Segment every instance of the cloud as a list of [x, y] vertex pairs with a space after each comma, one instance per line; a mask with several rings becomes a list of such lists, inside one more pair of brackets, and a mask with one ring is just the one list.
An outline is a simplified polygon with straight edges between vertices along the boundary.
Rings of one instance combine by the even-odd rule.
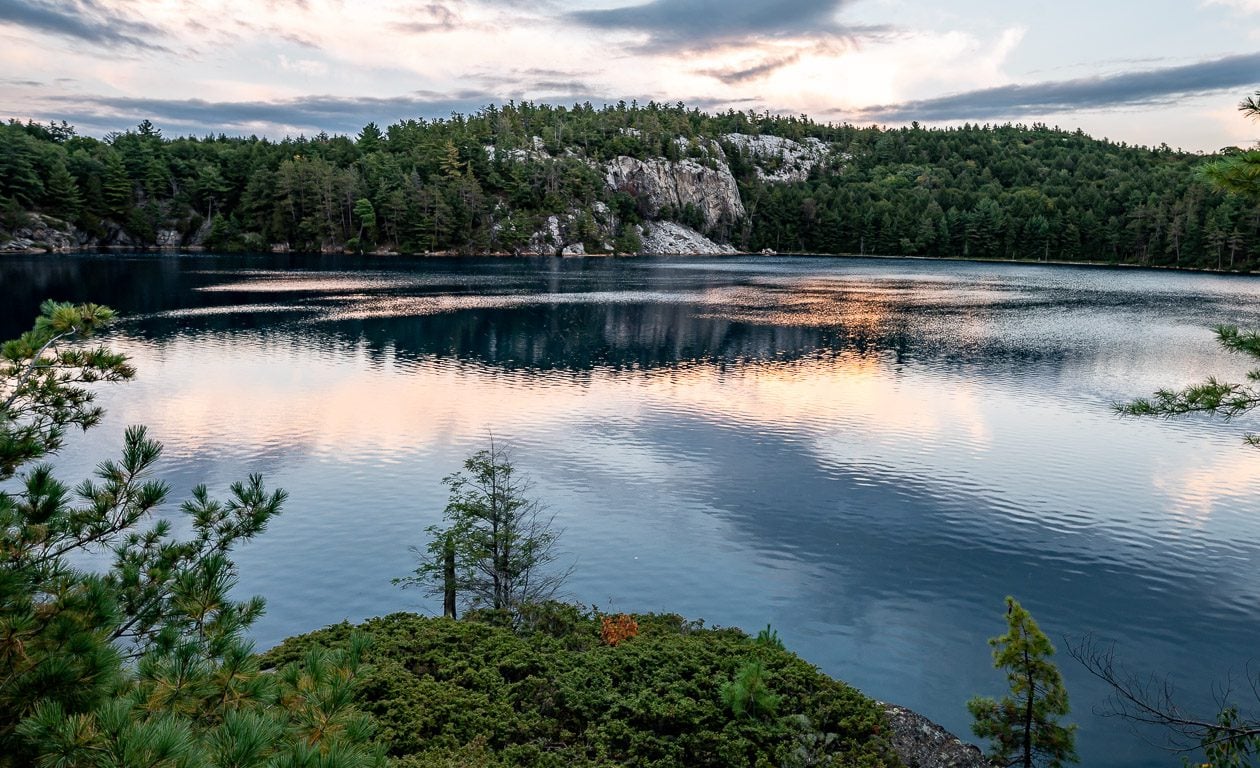
[[779, 3], [760, 0], [652, 0], [643, 4], [606, 9], [573, 11], [565, 15], [568, 20], [583, 26], [606, 31], [622, 31], [646, 34], [648, 39], [643, 48], [650, 50], [688, 49], [709, 47], [756, 39], [828, 35], [849, 35], [870, 29], [841, 26], [835, 18], [838, 12], [853, 0], [783, 0]]
[[283, 71], [293, 72], [308, 76], [321, 76], [328, 74], [328, 65], [320, 61], [309, 59], [293, 59], [283, 54], [279, 54], [277, 60], [280, 67]]
[[582, 78], [585, 72], [550, 68], [532, 67], [524, 69], [492, 70], [487, 68], [469, 70], [465, 76], [465, 82], [476, 82], [490, 92], [517, 94], [547, 92], [570, 99], [573, 94], [589, 94], [601, 90]]
[[1205, 5], [1224, 5], [1231, 6], [1245, 13], [1260, 13], [1260, 0], [1206, 0]]
[[147, 118], [159, 125], [176, 126], [185, 130], [237, 132], [282, 133], [301, 131], [357, 132], [367, 121], [382, 123], [404, 118], [448, 116], [451, 111], [472, 111], [492, 101], [492, 95], [481, 91], [466, 90], [449, 93], [422, 91], [399, 97], [352, 97], [316, 96], [274, 101], [210, 101], [199, 99], [184, 100], [97, 96], [59, 96], [47, 100], [61, 108], [56, 116], [90, 129], [117, 130]]
[[[466, 89], [449, 92], [419, 91], [396, 97], [359, 97], [315, 96], [273, 101], [215, 101], [72, 95], [45, 97], [40, 108], [31, 107], [36, 121], [65, 119], [80, 128], [81, 132], [101, 134], [132, 127], [145, 118], [160, 126], [174, 129], [166, 132], [257, 134], [278, 138], [303, 132], [357, 133], [368, 121], [382, 125], [411, 118], [444, 118], [455, 112], [470, 114], [491, 104], [506, 101], [503, 94], [485, 90]], [[562, 86], [581, 87], [580, 83], [555, 83], [565, 92], [538, 98], [549, 103], [579, 102], [608, 103], [606, 99], [572, 91]]]
[[[492, 104], [503, 104], [510, 98], [521, 98], [500, 88], [447, 91], [417, 91], [397, 97], [360, 97], [316, 96], [270, 101], [211, 101], [200, 99], [169, 99], [74, 95], [46, 96], [21, 117], [39, 122], [67, 120], [85, 135], [99, 135], [129, 129], [147, 118], [169, 135], [196, 134], [262, 135], [277, 139], [302, 133], [309, 135], [321, 132], [355, 134], [369, 121], [382, 126], [407, 119], [433, 119], [450, 117], [451, 113], [471, 114]], [[585, 91], [585, 83], [559, 80], [551, 84], [555, 91], [532, 99], [540, 103], [563, 104], [591, 103], [598, 108], [619, 100]], [[698, 96], [685, 101], [689, 106], [704, 109], [726, 108], [733, 105], [761, 103], [756, 98], [716, 99]], [[653, 97], [649, 94], [626, 95], [623, 100], [647, 103]]]
[[1017, 117], [1023, 115], [1110, 108], [1129, 105], [1151, 105], [1167, 103], [1179, 97], [1253, 86], [1260, 83], [1260, 53], [1232, 56], [1186, 65], [1096, 77], [994, 87], [895, 105], [873, 107], [860, 113], [863, 120], [902, 121], [914, 120], [939, 121]]
[[424, 34], [434, 32], [448, 32], [458, 28], [464, 24], [461, 14], [445, 4], [438, 2], [431, 2], [412, 9], [409, 20], [397, 23], [395, 27], [401, 31], [419, 34]]
[[8, 23], [46, 34], [72, 38], [106, 46], [126, 46], [165, 49], [155, 43], [155, 38], [164, 36], [163, 29], [146, 22], [125, 18], [96, 0], [66, 0], [54, 3], [43, 0], [0, 0], [0, 23]]
[[765, 59], [755, 64], [745, 67], [732, 67], [717, 69], [698, 70], [699, 73], [715, 78], [728, 85], [739, 85], [744, 83], [761, 79], [784, 67], [790, 66], [801, 60], [800, 52], [784, 56]]

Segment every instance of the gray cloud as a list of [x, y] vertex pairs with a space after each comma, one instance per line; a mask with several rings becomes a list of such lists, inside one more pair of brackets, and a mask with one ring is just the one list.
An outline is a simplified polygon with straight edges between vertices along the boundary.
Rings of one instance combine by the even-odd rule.
[[[29, 106], [30, 113], [21, 115], [39, 122], [66, 120], [77, 127], [82, 135], [100, 135], [134, 128], [141, 120], [150, 119], [170, 136], [192, 134], [263, 135], [278, 139], [286, 135], [328, 133], [355, 134], [369, 121], [384, 126], [401, 120], [447, 118], [454, 112], [471, 114], [491, 104], [503, 104], [510, 100], [567, 105], [590, 103], [598, 108], [621, 100], [643, 104], [661, 95], [631, 94], [612, 98], [589, 91], [584, 83], [560, 80], [523, 89], [505, 84], [446, 92], [422, 90], [395, 97], [356, 97], [316, 96], [268, 102], [243, 101], [215, 102], [198, 99], [183, 100], [81, 95], [46, 96]], [[719, 99], [698, 96], [685, 100], [688, 106], [708, 110], [761, 105], [761, 98]]]
[[44, 33], [81, 40], [100, 45], [142, 47], [164, 49], [153, 41], [164, 33], [159, 27], [145, 22], [123, 17], [96, 0], [63, 0], [59, 2], [48, 2], [44, 0], [0, 0], [0, 23], [9, 23]]
[[567, 19], [584, 26], [607, 31], [628, 31], [646, 34], [649, 38], [643, 48], [656, 50], [702, 48], [750, 40], [798, 36], [847, 35], [874, 31], [874, 28], [844, 27], [835, 20], [836, 13], [853, 0], [783, 0], [776, 2], [761, 0], [652, 0], [644, 4], [597, 10], [574, 11], [565, 15]]
[[1250, 87], [1260, 83], [1260, 53], [1232, 56], [1186, 65], [1096, 77], [989, 88], [896, 105], [875, 107], [863, 112], [860, 119], [883, 121], [934, 121], [1009, 118], [1025, 115], [1133, 105], [1163, 104], [1180, 97], [1223, 90]]
[[766, 59], [749, 67], [699, 70], [699, 73], [715, 78], [729, 85], [738, 85], [763, 78], [782, 68], [796, 63], [801, 57], [800, 52], [786, 56]]
[[447, 5], [439, 2], [431, 2], [419, 6], [412, 10], [410, 17], [407, 21], [399, 22], [395, 26], [402, 31], [418, 34], [451, 31], [462, 26], [464, 22], [461, 14]]
[[488, 91], [517, 94], [547, 92], [566, 101], [572, 100], [574, 94], [584, 95], [606, 90], [595, 86], [582, 78], [583, 72], [544, 68], [537, 68], [494, 70], [482, 68], [468, 71], [465, 76], [465, 82], [474, 82]]
[[[64, 119], [80, 128], [81, 133], [100, 135], [133, 127], [142, 119], [149, 119], [172, 135], [183, 133], [261, 134], [276, 137], [299, 132], [357, 133], [368, 121], [383, 125], [405, 119], [449, 117], [452, 112], [472, 113], [492, 103], [503, 103], [511, 98], [521, 101], [520, 95], [476, 89], [467, 89], [451, 92], [417, 91], [397, 98], [316, 96], [272, 102], [213, 102], [199, 99], [177, 100], [72, 95], [45, 97], [42, 108], [31, 107], [37, 121]], [[531, 99], [539, 102], [571, 104], [588, 101], [596, 105], [606, 103], [608, 99], [580, 93], [561, 87], [560, 92]], [[557, 83], [561, 86], [582, 84]]]

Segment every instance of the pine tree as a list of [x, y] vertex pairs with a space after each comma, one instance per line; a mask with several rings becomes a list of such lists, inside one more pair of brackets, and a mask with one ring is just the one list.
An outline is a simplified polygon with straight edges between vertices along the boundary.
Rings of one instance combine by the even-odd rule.
[[[1230, 383], [1212, 377], [1199, 384], [1192, 385], [1180, 390], [1159, 390], [1151, 398], [1143, 398], [1115, 406], [1118, 412], [1125, 415], [1170, 417], [1198, 413], [1206, 413], [1222, 417], [1227, 420], [1246, 414], [1260, 405], [1260, 367], [1248, 373], [1247, 383]], [[1260, 360], [1260, 332], [1253, 330], [1241, 330], [1235, 326], [1220, 325], [1215, 330], [1219, 344], [1227, 350]], [[1260, 435], [1249, 434], [1244, 438], [1248, 444], [1260, 448]]]
[[[555, 545], [560, 533], [537, 501], [529, 498], [530, 482], [519, 475], [506, 450], [492, 441], [489, 449], [479, 451], [464, 461], [464, 471], [449, 476], [442, 481], [451, 489], [444, 515], [448, 527], [431, 526], [427, 531], [432, 539], [424, 550], [413, 547], [421, 562], [411, 576], [393, 580], [402, 587], [422, 586], [432, 595], [443, 595], [449, 609], [451, 586], [467, 606], [501, 612], [515, 619], [523, 606], [551, 599], [568, 576], [569, 570], [546, 573], [545, 568], [556, 559]], [[454, 574], [448, 568], [450, 548], [454, 549]]]
[[[1260, 147], [1232, 154], [1223, 159], [1208, 163], [1202, 169], [1203, 176], [1219, 187], [1245, 197], [1255, 202], [1260, 202]], [[1239, 110], [1252, 119], [1260, 119], [1260, 91], [1253, 96], [1246, 97], [1239, 105]]]
[[1028, 612], [1013, 597], [1006, 597], [1008, 633], [990, 639], [995, 667], [1005, 671], [1011, 693], [1000, 700], [977, 696], [966, 704], [974, 719], [973, 730], [977, 736], [993, 740], [989, 758], [1002, 766], [1012, 766], [1057, 768], [1077, 761], [1075, 749], [1075, 725], [1063, 726], [1057, 720], [1069, 713], [1068, 696], [1058, 669], [1048, 658], [1054, 654], [1054, 648]]
[[83, 199], [75, 179], [69, 172], [64, 161], [59, 156], [52, 164], [44, 191], [44, 205], [47, 210], [64, 219], [72, 221], [79, 215], [83, 204]]
[[17, 126], [0, 126], [0, 197], [10, 197], [20, 205], [26, 207], [41, 199], [44, 193], [44, 185], [37, 168], [39, 144]]
[[304, 664], [268, 674], [261, 670], [244, 633], [263, 611], [261, 598], [237, 602], [229, 597], [238, 579], [229, 555], [235, 545], [262, 532], [286, 500], [283, 491], [266, 492], [258, 475], [232, 486], [230, 500], [218, 502], [199, 486], [181, 509], [190, 519], [191, 538], [175, 539], [170, 522], [149, 520], [168, 495], [167, 484], [151, 478], [162, 449], [140, 426], [127, 430], [121, 459], [101, 463], [94, 479], [71, 489], [57, 480], [48, 465], [31, 465], [59, 449], [67, 427], [92, 427], [102, 416], [85, 384], [129, 379], [133, 373], [124, 356], [103, 348], [73, 346], [116, 317], [104, 306], [45, 303], [32, 331], [0, 347], [0, 480], [8, 480], [0, 499], [0, 768], [34, 765], [96, 766], [295, 765], [359, 768], [383, 765], [383, 756], [370, 742], [371, 722], [349, 702], [365, 641], [360, 637], [342, 655], [314, 654]]
[[125, 220], [134, 203], [134, 188], [120, 155], [111, 149], [106, 152], [104, 158], [104, 170], [102, 178], [102, 191], [107, 215], [119, 221]]

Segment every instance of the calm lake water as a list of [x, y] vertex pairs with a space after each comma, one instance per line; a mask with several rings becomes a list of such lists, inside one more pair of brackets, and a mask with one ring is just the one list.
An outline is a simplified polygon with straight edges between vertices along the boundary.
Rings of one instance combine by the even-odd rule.
[[[1134, 671], [1168, 673], [1190, 706], [1212, 712], [1212, 683], [1245, 674], [1260, 635], [1260, 453], [1241, 444], [1246, 423], [1120, 419], [1110, 403], [1217, 374], [1241, 379], [1247, 361], [1217, 350], [1209, 327], [1220, 321], [1260, 327], [1260, 279], [1084, 268], [810, 258], [480, 260], [110, 255], [0, 258], [0, 339], [24, 330], [44, 297], [109, 303], [128, 317], [108, 339], [140, 369], [137, 381], [102, 391], [107, 421], [72, 444], [59, 460], [65, 479], [76, 480], [119, 447], [124, 426], [143, 422], [167, 447], [161, 471], [180, 497], [200, 481], [220, 489], [254, 471], [292, 494], [286, 511], [266, 535], [238, 552], [244, 594], [265, 594], [269, 611], [255, 633], [260, 647], [328, 623], [404, 610], [440, 611], [440, 605], [389, 583], [414, 567], [407, 545], [420, 543], [446, 503], [441, 479], [493, 436], [508, 444], [564, 530], [562, 545], [575, 565], [569, 597], [613, 611], [666, 611], [755, 631], [770, 622], [792, 650], [871, 695], [910, 706], [966, 736], [968, 696], [1004, 690], [985, 640], [1004, 631], [1003, 596], [1016, 595], [1057, 643], [1089, 634], [1110, 642]], [[1108, 692], [1061, 652], [1086, 766], [1177, 765], [1181, 762], [1117, 720], [1097, 716]]]

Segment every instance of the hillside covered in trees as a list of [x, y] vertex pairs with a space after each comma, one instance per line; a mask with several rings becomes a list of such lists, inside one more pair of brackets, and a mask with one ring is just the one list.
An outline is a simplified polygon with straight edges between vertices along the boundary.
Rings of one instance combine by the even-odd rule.
[[[736, 112], [711, 115], [679, 105], [552, 106], [526, 103], [487, 107], [473, 115], [365, 126], [356, 137], [319, 135], [274, 141], [252, 137], [167, 138], [149, 122], [101, 140], [77, 135], [71, 125], [0, 125], [0, 231], [36, 247], [195, 245], [228, 250], [384, 250], [473, 253], [620, 253], [669, 250], [662, 233], [702, 234], [683, 248], [718, 244], [740, 250], [1085, 261], [1250, 270], [1260, 261], [1260, 209], [1242, 197], [1217, 189], [1199, 177], [1202, 155], [1112, 143], [1040, 125], [886, 129], [815, 123], [807, 118]], [[41, 234], [71, 233], [52, 243]]]

